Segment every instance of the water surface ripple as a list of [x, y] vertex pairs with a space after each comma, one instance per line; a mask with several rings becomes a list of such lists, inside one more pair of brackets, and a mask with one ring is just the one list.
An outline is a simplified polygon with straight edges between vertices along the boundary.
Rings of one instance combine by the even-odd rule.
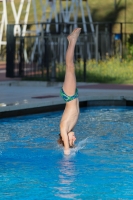
[[72, 149], [70, 156], [64, 156], [62, 148], [57, 144], [57, 140], [59, 132], [59, 123], [61, 118], [62, 112], [57, 112], [4, 119], [0, 120], [0, 199], [3, 200], [21, 200], [25, 199], [32, 200], [43, 200], [51, 199], [58, 200], [62, 199], [101, 200], [107, 199], [111, 200], [118, 199], [133, 199], [133, 116], [133, 107], [92, 107], [81, 109], [79, 120], [75, 128], [75, 133], [77, 137], [76, 145], [74, 149]]

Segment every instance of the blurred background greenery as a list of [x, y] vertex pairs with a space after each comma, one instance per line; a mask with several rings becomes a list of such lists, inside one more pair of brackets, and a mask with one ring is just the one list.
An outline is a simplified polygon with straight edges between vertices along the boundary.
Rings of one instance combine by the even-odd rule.
[[[108, 57], [104, 60], [97, 62], [94, 60], [88, 60], [86, 64], [86, 81], [89, 82], [113, 83], [120, 83], [133, 84], [133, 24], [128, 24], [128, 22], [133, 22], [132, 14], [133, 4], [133, 0], [106, 0], [108, 1], [102, 0], [88, 0], [92, 16], [93, 22], [110, 22], [114, 24], [112, 28], [112, 32], [116, 33], [120, 31], [120, 26], [116, 22], [123, 22], [123, 23], [127, 22], [126, 26], [123, 24], [123, 33], [127, 32], [128, 36], [127, 41], [124, 47], [126, 50], [122, 60], [119, 56], [115, 56], [112, 58]], [[83, 76], [84, 70], [83, 61], [79, 60], [76, 64], [76, 72], [78, 81], [83, 81], [81, 77]], [[64, 68], [57, 64], [56, 68], [57, 74], [56, 81], [63, 81], [64, 73]], [[10, 3], [7, 1], [8, 23], [14, 23], [13, 15], [11, 9]], [[40, 1], [38, 0], [36, 3], [38, 21], [40, 21], [42, 15], [42, 11], [40, 5]], [[31, 8], [28, 23], [34, 23], [34, 15], [33, 8], [31, 5]], [[15, 3], [17, 10], [19, 6], [20, 0], [15, 0]], [[81, 13], [79, 13], [79, 22], [81, 18]], [[23, 14], [20, 21], [23, 23]], [[49, 14], [49, 10], [46, 10], [47, 14]], [[65, 9], [65, 1], [63, 5]], [[39, 78], [31, 78], [37, 80]], [[43, 1], [45, 4], [45, 0]], [[59, 12], [59, 6], [58, 9]]]

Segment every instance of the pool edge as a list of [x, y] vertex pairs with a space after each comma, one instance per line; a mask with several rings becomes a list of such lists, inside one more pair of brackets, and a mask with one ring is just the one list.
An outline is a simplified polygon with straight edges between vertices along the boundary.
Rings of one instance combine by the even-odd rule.
[[[42, 113], [46, 112], [59, 111], [64, 109], [65, 105], [65, 103], [59, 102], [59, 103], [51, 105], [42, 105], [34, 106], [36, 105], [29, 107], [15, 107], [15, 109], [11, 109], [1, 111], [0, 114], [0, 119], [5, 118], [20, 116], [34, 114]], [[82, 100], [78, 103], [80, 103], [80, 107], [85, 107], [102, 106], [133, 106], [133, 100], [119, 99], [111, 99], [97, 100], [93, 99], [95, 100]]]

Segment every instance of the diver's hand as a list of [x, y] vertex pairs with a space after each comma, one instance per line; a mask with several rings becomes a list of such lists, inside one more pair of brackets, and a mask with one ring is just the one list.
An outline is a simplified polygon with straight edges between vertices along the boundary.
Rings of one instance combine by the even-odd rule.
[[75, 135], [76, 134], [72, 131], [68, 133], [69, 143], [70, 146], [74, 146], [74, 143], [76, 139]]
[[70, 155], [70, 149], [64, 149], [64, 154], [66, 155]]

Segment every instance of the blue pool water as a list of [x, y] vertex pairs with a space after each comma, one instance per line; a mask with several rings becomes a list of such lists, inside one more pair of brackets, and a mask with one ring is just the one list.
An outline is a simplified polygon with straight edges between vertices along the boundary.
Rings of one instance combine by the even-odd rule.
[[75, 132], [77, 137], [76, 147], [72, 151], [70, 156], [64, 156], [62, 148], [56, 143], [59, 132], [59, 122], [61, 118], [62, 112], [47, 113], [43, 114], [20, 117], [5, 119], [0, 120], [0, 200], [48, 200], [73, 199], [84, 200], [100, 200], [133, 199], [133, 108], [119, 107], [93, 107], [81, 109], [79, 120], [75, 128]]

